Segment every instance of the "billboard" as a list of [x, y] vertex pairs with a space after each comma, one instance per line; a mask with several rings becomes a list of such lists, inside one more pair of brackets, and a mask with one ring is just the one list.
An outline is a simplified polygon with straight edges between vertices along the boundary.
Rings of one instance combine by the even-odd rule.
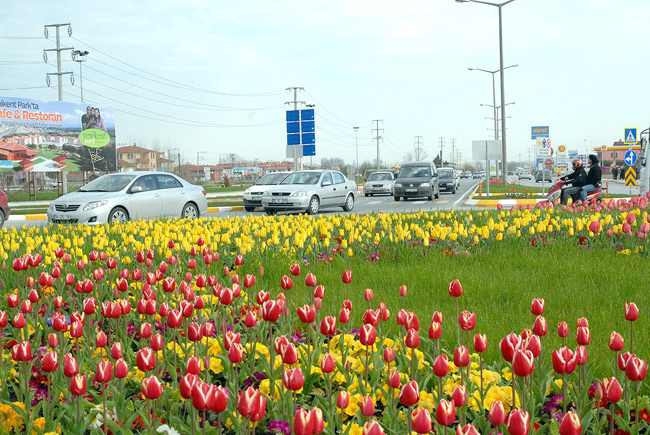
[[88, 171], [117, 171], [115, 132], [115, 113], [113, 108], [108, 106], [6, 97], [0, 97], [0, 171], [33, 172]]

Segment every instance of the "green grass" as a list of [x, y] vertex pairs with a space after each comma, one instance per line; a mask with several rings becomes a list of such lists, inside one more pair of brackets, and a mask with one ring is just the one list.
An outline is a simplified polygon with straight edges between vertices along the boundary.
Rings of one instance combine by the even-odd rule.
[[243, 191], [253, 183], [244, 183], [241, 185], [238, 184], [230, 187], [214, 186], [203, 186], [207, 193], [232, 192]]
[[[16, 202], [30, 201], [30, 196], [28, 191], [24, 190], [19, 192], [10, 190], [5, 190], [8, 196], [8, 201], [11, 202], [18, 201]], [[38, 189], [35, 194], [35, 200], [40, 201], [53, 200], [59, 197], [57, 190], [38, 191]], [[14, 195], [12, 196], [8, 195]]]

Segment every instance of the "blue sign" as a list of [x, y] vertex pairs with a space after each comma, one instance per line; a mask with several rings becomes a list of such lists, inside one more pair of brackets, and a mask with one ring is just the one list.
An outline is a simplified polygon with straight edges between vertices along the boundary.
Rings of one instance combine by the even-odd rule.
[[624, 143], [627, 144], [636, 144], [637, 142], [637, 128], [625, 128], [624, 131]]
[[532, 126], [531, 129], [531, 139], [536, 139], [542, 137], [549, 137], [549, 126]]
[[636, 164], [637, 160], [637, 156], [636, 152], [632, 150], [628, 150], [625, 154], [624, 160], [628, 166], [632, 166]]
[[292, 146], [303, 146], [303, 156], [315, 156], [315, 116], [314, 109], [306, 109], [304, 110], [289, 110], [286, 112], [287, 132], [287, 145]]

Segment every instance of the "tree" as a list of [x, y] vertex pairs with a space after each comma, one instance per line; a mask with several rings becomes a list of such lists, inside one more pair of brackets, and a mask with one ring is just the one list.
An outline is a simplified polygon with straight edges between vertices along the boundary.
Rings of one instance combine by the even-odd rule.
[[333, 157], [335, 158], [321, 158], [321, 165], [323, 168], [330, 169], [343, 169], [345, 166], [345, 161], [341, 158]]

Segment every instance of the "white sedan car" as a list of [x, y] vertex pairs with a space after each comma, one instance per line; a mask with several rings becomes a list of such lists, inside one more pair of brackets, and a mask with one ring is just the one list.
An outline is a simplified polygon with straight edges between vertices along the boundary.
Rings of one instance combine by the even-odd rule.
[[171, 173], [146, 171], [148, 172], [132, 172], [108, 174], [94, 180], [75, 192], [67, 194], [51, 202], [47, 212], [48, 223], [63, 223], [100, 224], [152, 218], [197, 218], [207, 211], [207, 194], [201, 186], [194, 185]]

